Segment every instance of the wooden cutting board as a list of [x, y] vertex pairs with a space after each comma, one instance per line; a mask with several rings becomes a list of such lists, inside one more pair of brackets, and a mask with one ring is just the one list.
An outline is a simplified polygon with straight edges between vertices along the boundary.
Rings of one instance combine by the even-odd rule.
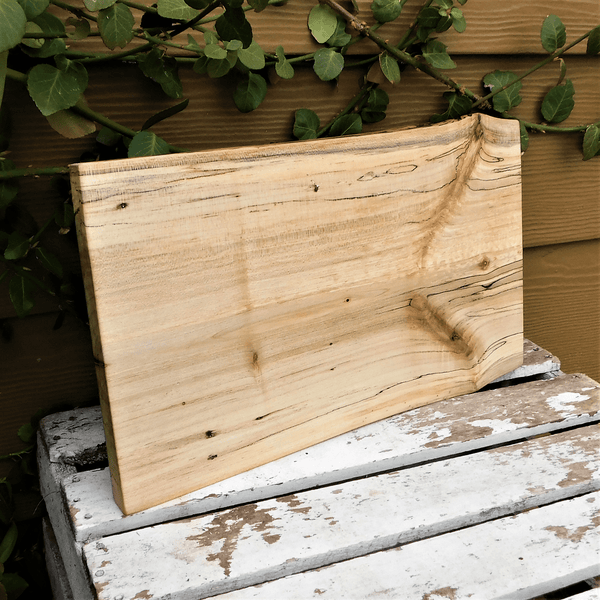
[[521, 364], [523, 344], [520, 142], [518, 122], [477, 115], [435, 126], [363, 136], [74, 165], [71, 174], [79, 240], [115, 498], [123, 513], [137, 512], [390, 415], [479, 388]]

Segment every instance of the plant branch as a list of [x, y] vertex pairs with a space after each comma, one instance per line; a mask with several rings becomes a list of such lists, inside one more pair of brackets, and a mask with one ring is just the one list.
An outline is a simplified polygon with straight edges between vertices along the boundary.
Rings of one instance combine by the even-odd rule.
[[78, 7], [73, 6], [60, 0], [51, 0], [51, 3], [60, 8], [72, 13], [81, 18], [84, 18], [92, 21], [97, 22], [97, 17], [88, 13], [82, 9]]
[[78, 62], [87, 63], [85, 64], [107, 62], [115, 60], [119, 60], [145, 51], [153, 47], [155, 43], [148, 42], [148, 43], [122, 52], [114, 53], [88, 53], [73, 51], [65, 53], [66, 56], [77, 58]]
[[[551, 125], [534, 123], [520, 119], [517, 117], [507, 117], [510, 118], [515, 118], [528, 129], [548, 133], [576, 133], [585, 131], [589, 126], [591, 124], [566, 127], [555, 126]], [[599, 125], [600, 121], [594, 124]]]
[[217, 8], [221, 4], [220, 0], [214, 0], [213, 2], [192, 19], [175, 27], [174, 29], [169, 32], [169, 36], [173, 37], [184, 31], [189, 28], [192, 28]]
[[481, 98], [460, 84], [431, 66], [427, 63], [418, 60], [407, 52], [401, 50], [385, 41], [382, 37], [372, 31], [372, 30], [365, 22], [361, 21], [344, 8], [335, 0], [321, 0], [322, 3], [327, 5], [337, 12], [354, 28], [360, 33], [373, 41], [381, 48], [398, 60], [428, 75], [442, 83], [448, 87], [464, 95], [474, 102]]
[[375, 86], [375, 84], [369, 83], [369, 84], [361, 88], [359, 92], [355, 95], [346, 107], [317, 132], [317, 137], [322, 137], [332, 126], [337, 120], [353, 111], [355, 108]]
[[474, 108], [488, 101], [496, 95], [502, 92], [544, 66], [558, 58], [567, 51], [587, 38], [595, 28], [584, 34], [568, 45], [558, 50], [551, 54], [543, 60], [535, 65], [513, 80], [499, 88], [495, 89], [490, 93], [474, 102], [473, 107]]
[[52, 175], [69, 173], [69, 168], [64, 166], [60, 167], [55, 167], [26, 168], [0, 171], [0, 180], [30, 176], [38, 177], [44, 175]]

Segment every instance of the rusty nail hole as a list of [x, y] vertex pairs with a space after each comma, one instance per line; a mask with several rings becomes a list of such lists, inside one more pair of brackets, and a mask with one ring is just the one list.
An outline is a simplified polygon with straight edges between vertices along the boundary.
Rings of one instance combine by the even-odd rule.
[[208, 456], [208, 460], [214, 460], [219, 455], [213, 454], [215, 455], [210, 455]]
[[350, 302], [350, 298], [346, 298], [345, 302]]
[[212, 438], [216, 436], [216, 432], [212, 430], [209, 430], [205, 432], [206, 439], [207, 438]]
[[123, 209], [127, 207], [129, 203], [123, 202], [119, 204], [117, 208], [119, 209]]

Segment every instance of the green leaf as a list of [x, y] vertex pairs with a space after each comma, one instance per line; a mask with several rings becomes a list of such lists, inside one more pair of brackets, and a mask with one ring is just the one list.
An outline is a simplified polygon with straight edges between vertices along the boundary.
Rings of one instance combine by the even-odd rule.
[[43, 34], [42, 28], [29, 20], [26, 24], [26, 34], [37, 34], [41, 37], [35, 38], [23, 38], [22, 44], [30, 48], [39, 49], [44, 45], [45, 41], [42, 36]]
[[77, 19], [73, 17], [70, 17], [65, 20], [65, 25], [69, 26], [74, 28], [74, 31], [67, 31], [68, 38], [75, 40], [79, 40], [84, 39], [89, 36], [91, 30], [89, 21], [85, 19]]
[[456, 68], [456, 63], [451, 59], [446, 50], [446, 45], [436, 40], [430, 40], [423, 49], [422, 55], [429, 64], [435, 68], [442, 69], [449, 69]]
[[367, 106], [381, 110], [385, 110], [390, 102], [389, 95], [382, 88], [377, 88], [370, 91], [367, 103]]
[[[519, 94], [523, 84], [519, 81], [510, 86], [506, 89], [496, 94], [492, 99], [494, 109], [501, 114], [520, 104], [522, 98]], [[513, 72], [497, 70], [483, 77], [483, 84], [491, 92], [508, 84], [518, 77]]]
[[331, 48], [321, 48], [315, 52], [313, 69], [319, 78], [324, 81], [329, 81], [339, 76], [344, 67], [344, 58], [341, 53]]
[[207, 72], [210, 78], [218, 78], [222, 77], [228, 73], [232, 68], [231, 62], [227, 58], [219, 60], [209, 59], [208, 60], [206, 67]]
[[80, 138], [93, 133], [96, 131], [96, 124], [82, 116], [68, 109], [57, 112], [47, 116], [46, 118], [51, 127], [65, 138], [72, 139]]
[[353, 114], [349, 115], [345, 115], [337, 119], [332, 125], [329, 131], [329, 135], [334, 136], [338, 136], [358, 134], [362, 131], [362, 120], [359, 114]]
[[265, 64], [265, 57], [264, 52], [258, 43], [253, 39], [251, 43], [247, 48], [238, 49], [237, 55], [241, 63], [248, 68], [254, 70], [259, 70], [264, 68]]
[[566, 30], [564, 25], [559, 17], [555, 15], [549, 15], [544, 21], [541, 30], [541, 42], [543, 47], [547, 52], [552, 53], [566, 44]]
[[26, 423], [19, 428], [17, 434], [20, 440], [26, 444], [31, 444], [35, 440], [36, 434], [36, 430], [30, 423]]
[[205, 54], [208, 58], [220, 60], [227, 57], [227, 51], [222, 47], [216, 44], [210, 44], [205, 46], [204, 51]]
[[399, 82], [401, 78], [401, 74], [400, 69], [398, 63], [396, 59], [386, 52], [379, 55], [379, 61], [381, 69], [384, 75], [392, 84]]
[[452, 8], [453, 4], [452, 0], [436, 0], [436, 2], [442, 11], [444, 12]]
[[209, 6], [210, 2], [210, 0], [184, 0], [187, 5], [194, 9], [201, 10]]
[[360, 115], [363, 121], [367, 123], [376, 123], [381, 121], [385, 119], [387, 113], [383, 110], [380, 110], [368, 107], [364, 107], [361, 111]]
[[524, 152], [527, 150], [529, 143], [529, 135], [527, 130], [525, 126], [521, 121], [520, 123], [520, 133], [521, 151]]
[[236, 52], [244, 47], [240, 40], [232, 40], [227, 42], [225, 47], [228, 52]]
[[30, 95], [43, 115], [47, 116], [64, 109], [70, 108], [76, 104], [83, 90], [74, 76], [47, 64], [38, 64], [33, 67], [29, 73], [27, 81], [27, 87]]
[[434, 114], [430, 119], [431, 123], [436, 123], [450, 119], [454, 119], [469, 113], [472, 108], [472, 103], [466, 96], [460, 95], [454, 91], [448, 91], [443, 93], [443, 98], [448, 101], [449, 105], [446, 111], [441, 114]]
[[436, 27], [440, 19], [440, 15], [438, 10], [432, 7], [427, 7], [422, 9], [419, 13], [417, 17], [417, 23], [424, 28], [433, 29]]
[[193, 71], [201, 75], [207, 73], [207, 69], [209, 62], [212, 62], [208, 58], [204, 56], [200, 56], [194, 63], [192, 67]]
[[176, 99], [183, 97], [183, 88], [178, 73], [178, 68], [175, 59], [164, 55], [162, 51], [155, 47], [143, 57], [138, 58], [138, 63], [142, 71], [145, 75], [159, 84], [162, 88], [165, 94]]
[[134, 136], [128, 150], [128, 158], [137, 157], [169, 154], [169, 144], [161, 138], [149, 131], [141, 131]]
[[466, 29], [467, 23], [462, 11], [456, 7], [451, 9], [450, 17], [452, 21], [453, 28], [459, 33], [463, 33]]
[[248, 78], [239, 83], [234, 92], [233, 97], [236, 106], [240, 112], [245, 113], [253, 111], [261, 104], [265, 97], [267, 92], [267, 85], [265, 79], [260, 75], [250, 72]]
[[368, 123], [374, 123], [382, 121], [386, 116], [386, 112], [389, 102], [389, 96], [385, 91], [379, 88], [370, 91], [366, 106], [362, 109], [361, 113], [362, 121]]
[[215, 29], [223, 41], [238, 40], [242, 41], [244, 49], [250, 46], [253, 38], [252, 28], [245, 16], [245, 12], [240, 8], [227, 8], [223, 14], [219, 17], [215, 23]]
[[[3, 209], [13, 201], [17, 195], [18, 191], [18, 185], [16, 179], [4, 179], [0, 181], [0, 209]], [[8, 159], [4, 158], [0, 160], [0, 171], [6, 171], [13, 170], [15, 167], [14, 163]]]
[[187, 108], [190, 99], [186, 99], [181, 102], [159, 112], [154, 115], [147, 120], [143, 125], [141, 129], [146, 130], [158, 123], [164, 120], [177, 114]]
[[63, 269], [61, 264], [57, 257], [53, 254], [47, 250], [39, 246], [35, 250], [37, 257], [45, 268], [59, 277], [62, 277], [63, 273]]
[[28, 254], [30, 247], [30, 239], [26, 237], [18, 231], [13, 231], [10, 235], [8, 241], [8, 245], [4, 253], [4, 257], [8, 260], [14, 260], [22, 258]]
[[108, 8], [115, 4], [116, 0], [84, 0], [84, 4], [86, 8], [90, 11], [97, 11]]
[[[3, 100], [7, 71], [8, 57], [8, 50], [0, 52], [0, 111], [3, 111], [0, 114], [0, 130], [5, 128], [7, 120], [7, 112], [3, 110], [2, 100]], [[8, 140], [4, 131], [0, 131], [0, 152], [3, 152], [8, 146]]]
[[587, 128], [584, 135], [583, 144], [583, 160], [588, 160], [600, 153], [600, 128], [597, 124], [590, 124]]
[[592, 30], [587, 40], [586, 53], [590, 55], [600, 54], [600, 26], [598, 26]]
[[285, 57], [283, 46], [279, 46], [276, 48], [277, 62], [275, 65], [275, 69], [278, 76], [284, 79], [289, 79], [293, 78], [294, 74], [294, 70], [292, 65]]
[[558, 123], [564, 121], [570, 114], [574, 106], [574, 97], [575, 91], [571, 80], [567, 79], [565, 84], [557, 86], [550, 90], [543, 99], [541, 110], [542, 114], [545, 120], [550, 123]]
[[314, 111], [307, 109], [298, 109], [295, 113], [295, 119], [293, 129], [293, 133], [296, 138], [300, 140], [315, 139], [317, 136], [317, 132], [320, 127], [320, 120], [318, 116]]
[[65, 73], [75, 78], [82, 93], [87, 88], [88, 82], [88, 74], [85, 66], [81, 63], [70, 60], [63, 55], [55, 56], [55, 63], [58, 68]]
[[6, 591], [8, 600], [15, 600], [26, 590], [29, 585], [21, 576], [15, 573], [4, 573], [1, 579], [2, 585]]
[[395, 20], [401, 13], [402, 7], [399, 0], [374, 0], [370, 6], [374, 17], [380, 23], [384, 23]]
[[333, 36], [337, 28], [337, 14], [328, 6], [324, 4], [319, 4], [312, 8], [309, 14], [308, 21], [308, 26], [315, 40], [320, 43], [324, 43]]
[[252, 7], [255, 12], [260, 12], [265, 9], [268, 5], [269, 0], [248, 0], [248, 4]]
[[326, 43], [330, 46], [335, 47], [342, 47], [348, 44], [352, 40], [352, 36], [346, 32], [346, 28], [347, 24], [345, 20], [339, 14], [337, 17], [337, 25], [336, 30], [332, 36], [328, 39]]
[[112, 50], [117, 47], [124, 48], [133, 38], [134, 34], [133, 30], [134, 24], [134, 18], [129, 7], [120, 3], [118, 3], [100, 11], [98, 15], [98, 27], [103, 41], [106, 46]]
[[441, 15], [435, 30], [438, 34], [448, 30], [452, 26], [453, 22], [452, 18], [446, 14]]
[[[67, 49], [64, 39], [47, 39], [40, 48], [22, 47], [24, 52], [31, 57], [40, 58], [45, 58], [65, 53]], [[48, 12], [44, 12], [31, 21], [41, 28], [43, 33], [50, 36], [65, 34], [65, 26], [61, 20]]]
[[14, 275], [11, 279], [9, 285], [9, 295], [14, 308], [18, 316], [21, 318], [26, 316], [34, 306], [34, 294], [36, 290], [36, 285], [31, 281], [19, 275]]
[[0, 52], [3, 52], [19, 44], [25, 31], [27, 19], [25, 12], [19, 3], [15, 0], [2, 0], [0, 3]]
[[43, 13], [50, 4], [49, 0], [18, 0], [19, 4], [20, 4], [24, 11], [28, 21], [30, 21], [34, 18]]
[[18, 537], [18, 532], [16, 524], [15, 525], [14, 521], [9, 525], [8, 529], [0, 543], [0, 563], [4, 564], [9, 559], [16, 544]]
[[183, 0], [158, 0], [157, 5], [157, 10], [159, 15], [164, 18], [182, 21], [188, 21], [194, 18], [199, 14], [199, 10], [192, 8]]

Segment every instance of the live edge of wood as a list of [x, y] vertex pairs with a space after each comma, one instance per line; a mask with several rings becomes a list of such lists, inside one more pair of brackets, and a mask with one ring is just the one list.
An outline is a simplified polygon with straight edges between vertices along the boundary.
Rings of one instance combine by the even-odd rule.
[[71, 178], [115, 500], [126, 515], [145, 509], [369, 423], [415, 407], [476, 390], [522, 364], [522, 258], [520, 142], [517, 122], [478, 115], [430, 127], [349, 138], [74, 165]]

